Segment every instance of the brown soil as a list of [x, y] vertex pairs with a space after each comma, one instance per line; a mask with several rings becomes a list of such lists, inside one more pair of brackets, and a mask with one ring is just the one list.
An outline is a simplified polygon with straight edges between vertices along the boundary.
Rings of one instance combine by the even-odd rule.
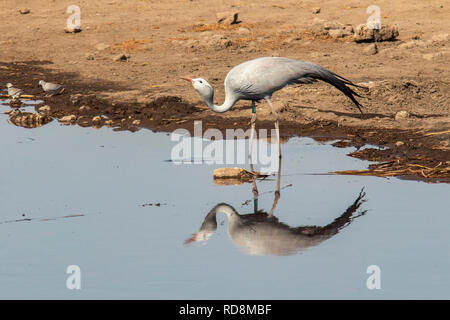
[[[248, 102], [240, 102], [227, 114], [215, 114], [206, 107], [189, 84], [181, 80], [181, 76], [204, 77], [216, 88], [216, 99], [220, 104], [223, 99], [223, 80], [231, 67], [243, 61], [262, 56], [283, 56], [315, 62], [369, 89], [360, 100], [365, 107], [362, 117], [343, 94], [324, 83], [290, 86], [276, 93], [272, 99], [280, 117], [282, 136], [305, 135], [321, 140], [340, 139], [336, 146], [373, 144], [385, 148], [356, 151], [352, 156], [380, 162], [361, 174], [405, 176], [433, 181], [450, 181], [450, 71], [448, 67], [450, 38], [442, 30], [450, 30], [450, 13], [448, 5], [441, 1], [379, 1], [382, 23], [398, 27], [399, 35], [397, 41], [377, 42], [378, 54], [370, 54], [364, 50], [372, 44], [354, 42], [350, 36], [335, 38], [317, 32], [317, 28], [328, 23], [357, 25], [365, 22], [370, 1], [351, 1], [344, 5], [339, 0], [322, 1], [320, 14], [313, 14], [312, 8], [318, 6], [316, 1], [242, 1], [212, 2], [204, 0], [182, 1], [121, 1], [105, 0], [80, 2], [82, 31], [72, 34], [64, 32], [67, 17], [66, 4], [58, 2], [47, 3], [5, 0], [4, 10], [0, 10], [0, 35], [0, 84], [11, 82], [29, 94], [41, 95], [37, 83], [39, 79], [63, 84], [67, 88], [62, 95], [44, 98], [51, 109], [47, 116], [60, 119], [64, 116], [75, 115], [74, 125], [99, 127], [105, 124], [119, 130], [137, 130], [144, 128], [160, 131], [172, 131], [177, 128], [193, 129], [193, 120], [203, 120], [203, 130], [210, 128], [248, 128], [251, 110]], [[241, 23], [228, 26], [216, 24], [216, 12], [238, 11]], [[272, 117], [266, 104], [257, 104], [258, 128], [273, 128]], [[126, 61], [114, 61], [113, 57], [123, 53], [130, 56]], [[20, 14], [19, 9], [30, 8], [30, 14]], [[398, 116], [399, 111], [406, 111], [406, 117]], [[37, 124], [42, 125], [48, 122], [46, 118]]]

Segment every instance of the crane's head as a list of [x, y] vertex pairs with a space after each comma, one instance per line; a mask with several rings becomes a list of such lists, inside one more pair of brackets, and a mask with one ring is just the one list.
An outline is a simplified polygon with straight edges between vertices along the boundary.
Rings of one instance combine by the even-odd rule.
[[191, 82], [191, 83], [194, 88], [202, 98], [207, 103], [213, 100], [214, 94], [214, 90], [212, 87], [205, 79], [201, 78], [197, 78], [193, 79], [185, 77], [181, 79]]
[[13, 85], [11, 83], [7, 83], [6, 86], [8, 88], [12, 87]]

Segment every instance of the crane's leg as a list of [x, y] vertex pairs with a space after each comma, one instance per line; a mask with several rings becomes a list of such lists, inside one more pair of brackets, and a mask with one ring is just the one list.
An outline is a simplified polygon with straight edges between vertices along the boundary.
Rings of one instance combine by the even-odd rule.
[[252, 110], [251, 129], [249, 147], [249, 159], [251, 171], [254, 172], [252, 156], [253, 145], [253, 141], [255, 132], [256, 114], [255, 100], [252, 100]]
[[276, 131], [278, 145], [279, 157], [280, 158], [282, 157], [281, 152], [280, 136], [279, 129], [279, 125], [278, 116], [270, 100], [270, 98], [266, 97], [268, 98], [265, 98], [269, 105], [271, 109], [272, 113], [274, 117], [274, 123]]
[[280, 197], [280, 190], [281, 172], [281, 156], [279, 159], [279, 163], [277, 179], [277, 183], [274, 200], [273, 205], [270, 212], [269, 213], [269, 217], [273, 217], [273, 213], [276, 207]]

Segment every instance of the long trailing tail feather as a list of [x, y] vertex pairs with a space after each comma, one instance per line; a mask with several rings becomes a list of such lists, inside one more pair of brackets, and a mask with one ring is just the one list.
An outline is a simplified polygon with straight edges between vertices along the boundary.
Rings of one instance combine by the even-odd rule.
[[360, 88], [367, 89], [365, 87], [357, 85], [353, 83], [349, 80], [337, 74], [327, 70], [325, 68], [319, 67], [320, 69], [313, 73], [306, 75], [309, 77], [327, 82], [335, 87], [345, 94], [353, 102], [362, 115], [363, 113], [361, 109], [364, 107], [360, 102], [356, 100], [355, 96], [360, 97], [362, 96], [360, 95], [348, 86], [352, 86]]

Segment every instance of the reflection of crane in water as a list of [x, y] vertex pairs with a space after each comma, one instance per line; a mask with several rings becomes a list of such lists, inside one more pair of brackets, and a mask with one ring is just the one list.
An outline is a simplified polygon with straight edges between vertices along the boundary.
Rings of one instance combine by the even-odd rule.
[[256, 255], [288, 255], [293, 254], [303, 249], [317, 245], [335, 235], [343, 228], [349, 224], [356, 218], [365, 214], [365, 210], [354, 216], [364, 201], [365, 192], [362, 189], [356, 200], [347, 208], [348, 209], [333, 221], [325, 226], [309, 226], [291, 227], [284, 223], [279, 221], [273, 214], [280, 195], [280, 171], [281, 167], [279, 167], [274, 203], [269, 214], [257, 209], [258, 194], [255, 182], [253, 186], [254, 196], [254, 213], [241, 215], [230, 205], [223, 203], [216, 205], [206, 216], [198, 232], [189, 239], [185, 241], [185, 244], [197, 241], [205, 241], [214, 233], [217, 228], [216, 213], [225, 213], [228, 220], [228, 232], [231, 239], [235, 245], [243, 249], [249, 254]]

